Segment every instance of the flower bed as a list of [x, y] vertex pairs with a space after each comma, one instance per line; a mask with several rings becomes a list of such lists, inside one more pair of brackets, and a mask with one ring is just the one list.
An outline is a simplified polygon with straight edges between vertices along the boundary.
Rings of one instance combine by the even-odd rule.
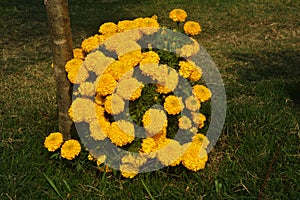
[[[208, 158], [206, 149], [209, 143], [207, 138], [202, 131], [205, 126], [206, 116], [198, 111], [210, 100], [212, 94], [201, 79], [203, 71], [193, 60], [199, 51], [201, 46], [190, 36], [200, 34], [201, 26], [195, 21], [186, 21], [187, 13], [181, 9], [173, 9], [168, 16], [177, 24], [178, 29], [182, 22], [184, 35], [178, 31], [172, 31], [160, 26], [157, 20], [157, 16], [120, 21], [116, 24], [112, 22], [103, 23], [99, 29], [99, 33], [84, 40], [80, 48], [73, 49], [74, 58], [66, 63], [65, 67], [69, 80], [74, 84], [73, 101], [69, 111], [70, 118], [74, 121], [82, 143], [90, 152], [89, 159], [95, 161], [100, 166], [104, 165], [121, 171], [122, 175], [127, 178], [131, 178], [141, 172], [151, 171], [167, 166], [175, 166], [181, 164], [190, 170], [197, 171], [204, 168]], [[61, 133], [52, 133], [46, 139], [44, 145], [50, 151], [57, 151], [61, 146], [61, 157], [71, 160], [75, 158], [81, 150], [79, 143], [75, 140], [66, 141], [63, 145]]]

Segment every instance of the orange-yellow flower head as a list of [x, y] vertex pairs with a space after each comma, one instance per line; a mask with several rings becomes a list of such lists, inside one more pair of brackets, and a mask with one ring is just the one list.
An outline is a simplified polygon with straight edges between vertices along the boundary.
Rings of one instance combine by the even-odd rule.
[[44, 146], [49, 150], [47, 151], [52, 151], [52, 152], [56, 150], [60, 147], [63, 142], [63, 136], [62, 134], [58, 132], [53, 132], [55, 133], [52, 133], [48, 136], [46, 138], [44, 142]]
[[62, 157], [67, 159], [70, 160], [74, 159], [77, 155], [78, 156], [81, 150], [81, 146], [79, 142], [76, 140], [75, 140], [72, 139], [67, 141], [62, 145], [61, 150], [61, 155]]
[[182, 111], [184, 107], [182, 102], [182, 98], [181, 97], [177, 97], [173, 95], [168, 96], [165, 100], [164, 105], [165, 110], [169, 113], [168, 114], [174, 115], [178, 114]]
[[107, 22], [103, 24], [102, 24], [99, 29], [99, 32], [102, 34], [109, 34], [116, 33], [118, 31], [118, 27], [115, 23], [111, 22]]
[[173, 9], [169, 14], [169, 19], [170, 17], [173, 21], [178, 22], [184, 22], [187, 16], [187, 13], [182, 9]]
[[197, 97], [200, 102], [204, 102], [210, 99], [212, 94], [211, 95], [211, 91], [208, 88], [203, 85], [197, 85], [193, 86], [193, 91], [192, 89], [193, 94]]
[[198, 22], [192, 21], [187, 21], [184, 25], [184, 30], [186, 34], [190, 35], [194, 36], [192, 35], [197, 35], [201, 32], [201, 28]]

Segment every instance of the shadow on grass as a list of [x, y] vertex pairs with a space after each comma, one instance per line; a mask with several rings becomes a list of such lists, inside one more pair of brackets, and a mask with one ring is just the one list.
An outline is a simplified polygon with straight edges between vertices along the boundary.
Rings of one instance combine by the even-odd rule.
[[254, 53], [246, 52], [237, 52], [230, 55], [230, 57], [236, 60], [244, 63], [244, 65], [237, 68], [237, 72], [241, 80], [247, 82], [255, 82], [265, 80], [269, 80], [280, 81], [284, 83], [287, 93], [297, 108], [298, 107], [300, 110], [300, 65], [299, 67], [300, 59], [300, 52], [291, 50], [284, 50], [277, 52], [266, 51], [252, 52]]

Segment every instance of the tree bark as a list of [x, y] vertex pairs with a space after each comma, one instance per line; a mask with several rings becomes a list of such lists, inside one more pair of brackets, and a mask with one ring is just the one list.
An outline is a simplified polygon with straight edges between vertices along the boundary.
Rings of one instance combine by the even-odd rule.
[[70, 24], [70, 20], [68, 10], [68, 0], [43, 0], [46, 8], [52, 41], [53, 62], [54, 66], [54, 72], [56, 77], [57, 97], [58, 114], [59, 124], [59, 130], [63, 135], [66, 140], [71, 138], [71, 133], [72, 121], [68, 115], [68, 110], [71, 103], [72, 86], [67, 78], [67, 74], [65, 70], [65, 66], [66, 62], [72, 58], [72, 38]]

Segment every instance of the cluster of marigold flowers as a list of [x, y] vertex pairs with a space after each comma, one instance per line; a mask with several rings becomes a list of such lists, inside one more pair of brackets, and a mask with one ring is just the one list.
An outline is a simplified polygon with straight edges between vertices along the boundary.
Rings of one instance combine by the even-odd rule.
[[50, 133], [49, 136], [47, 136], [44, 142], [44, 146], [49, 150], [47, 151], [54, 152], [58, 150], [59, 148], [60, 150], [61, 157], [69, 160], [73, 160], [76, 156], [78, 156], [81, 151], [81, 146], [78, 140], [71, 139], [64, 142], [62, 133], [58, 132], [52, 132], [54, 133]]
[[[145, 35], [150, 35], [156, 32], [160, 27], [156, 16], [149, 18], [139, 18], [132, 20], [124, 20], [117, 23], [109, 22], [102, 24], [99, 29], [99, 33], [84, 40], [80, 47], [73, 50], [74, 58], [67, 62], [65, 68], [69, 81], [78, 86], [76, 96], [69, 110], [69, 116], [76, 123], [87, 123], [89, 127], [89, 133], [91, 138], [96, 141], [101, 141], [107, 138], [115, 145], [120, 147], [131, 144], [135, 139], [135, 129], [132, 122], [124, 119], [113, 121], [107, 119], [107, 115], [117, 115], [125, 111], [126, 101], [134, 101], [141, 97], [144, 84], [133, 75], [136, 68], [145, 76], [156, 81], [156, 92], [165, 95], [163, 106], [165, 110], [153, 108], [147, 109], [142, 118], [142, 123], [147, 133], [141, 144], [140, 157], [129, 155], [123, 157], [120, 169], [123, 176], [131, 178], [139, 173], [139, 168], [149, 158], [156, 158], [166, 166], [175, 166], [181, 163], [190, 170], [197, 171], [204, 168], [207, 158], [206, 148], [210, 141], [197, 130], [203, 128], [206, 117], [198, 112], [202, 102], [208, 101], [211, 97], [211, 92], [205, 85], [195, 84], [192, 88], [192, 94], [185, 98], [174, 96], [173, 92], [178, 84], [180, 76], [192, 82], [200, 80], [202, 75], [202, 69], [189, 59], [180, 61], [178, 73], [175, 69], [160, 64], [160, 56], [153, 50], [143, 51], [141, 46], [137, 41]], [[193, 134], [191, 142], [182, 145], [177, 141], [168, 137], [167, 129], [168, 123], [168, 115], [179, 115], [185, 109], [190, 110], [191, 116], [182, 115], [178, 121], [178, 127]], [[185, 45], [176, 52], [186, 57], [196, 54], [200, 47], [192, 38], [193, 44]], [[199, 23], [192, 21], [187, 21], [184, 25], [184, 30], [187, 35], [195, 35], [200, 33], [201, 29]], [[173, 9], [168, 16], [175, 22], [185, 22], [188, 13], [181, 9]], [[61, 145], [59, 136], [55, 139], [46, 139], [45, 144], [49, 151], [57, 150]], [[100, 165], [105, 162], [107, 156], [103, 155], [93, 158], [90, 154], [89, 159], [94, 160]], [[100, 44], [108, 51], [114, 52], [117, 58], [109, 57], [98, 48]], [[78, 149], [74, 144], [74, 156], [68, 153], [67, 159], [73, 158]], [[63, 157], [63, 145], [61, 149]]]

